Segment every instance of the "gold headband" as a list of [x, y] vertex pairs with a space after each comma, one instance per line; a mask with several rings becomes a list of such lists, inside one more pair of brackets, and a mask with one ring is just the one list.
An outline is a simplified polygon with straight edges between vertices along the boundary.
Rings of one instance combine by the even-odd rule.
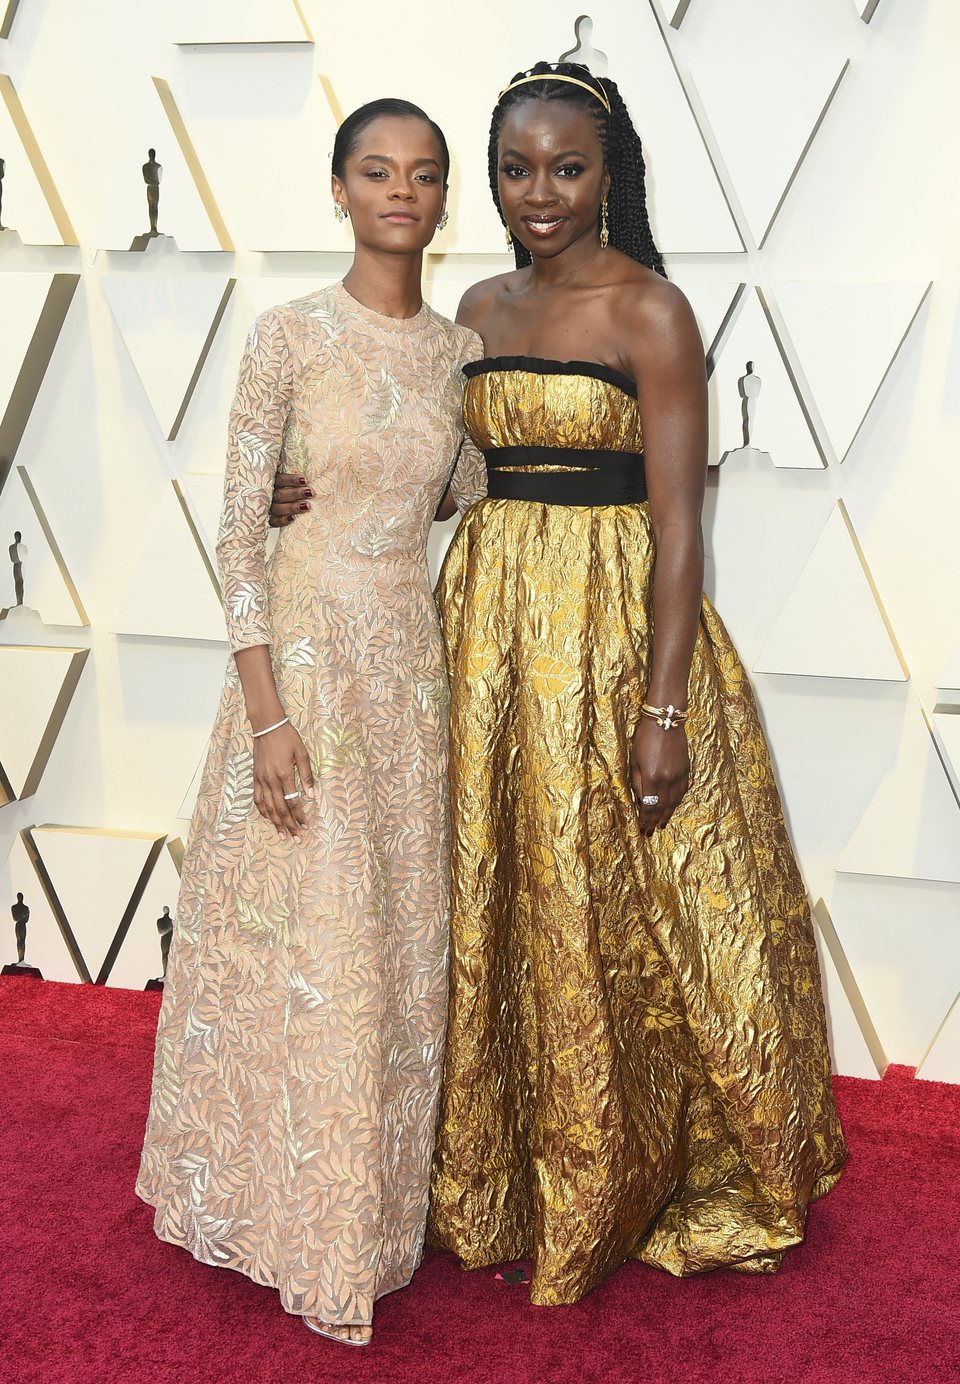
[[514, 82], [499, 93], [498, 102], [508, 93], [519, 86], [532, 82], [549, 81], [560, 81], [576, 85], [587, 91], [600, 102], [608, 114], [612, 113], [608, 98], [603, 90], [598, 91], [587, 83], [577, 78], [562, 74], [549, 72], [525, 76]]

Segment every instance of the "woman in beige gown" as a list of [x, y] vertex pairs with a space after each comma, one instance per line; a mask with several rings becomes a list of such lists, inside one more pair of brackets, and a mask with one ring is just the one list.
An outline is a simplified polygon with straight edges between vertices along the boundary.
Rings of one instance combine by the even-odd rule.
[[[191, 827], [158, 1034], [152, 1101], [137, 1191], [156, 1209], [155, 1232], [205, 1263], [234, 1269], [278, 1290], [283, 1307], [341, 1341], [367, 1342], [376, 1298], [408, 1283], [422, 1251], [446, 1009], [449, 845], [446, 794], [447, 693], [440, 633], [424, 558], [427, 535], [462, 441], [462, 364], [482, 353], [478, 338], [433, 312], [420, 298], [421, 257], [443, 211], [448, 159], [442, 135], [416, 108], [392, 101], [364, 108], [342, 126], [334, 161], [336, 202], [352, 216], [358, 252], [346, 281], [261, 315], [249, 336], [231, 417], [224, 504], [218, 554], [232, 656]], [[274, 555], [265, 561], [267, 513], [276, 470], [302, 474], [313, 492], [309, 514], [281, 534]]]

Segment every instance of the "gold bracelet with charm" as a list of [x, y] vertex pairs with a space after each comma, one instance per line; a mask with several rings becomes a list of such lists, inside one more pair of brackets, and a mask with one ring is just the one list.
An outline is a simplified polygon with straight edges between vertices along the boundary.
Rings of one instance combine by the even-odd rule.
[[656, 721], [659, 726], [666, 731], [681, 725], [688, 719], [689, 709], [682, 710], [669, 704], [665, 707], [655, 707], [645, 703], [641, 707], [642, 714]]

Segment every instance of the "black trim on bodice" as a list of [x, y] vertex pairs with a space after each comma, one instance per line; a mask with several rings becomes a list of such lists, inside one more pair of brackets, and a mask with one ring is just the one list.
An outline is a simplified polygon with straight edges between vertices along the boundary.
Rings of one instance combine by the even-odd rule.
[[[647, 498], [643, 454], [599, 449], [580, 449], [533, 446], [484, 449], [487, 466], [487, 498], [529, 500], [542, 503], [581, 506], [625, 505], [643, 503]], [[555, 469], [532, 472], [509, 469], [523, 466], [551, 467]], [[568, 467], [580, 468], [576, 470], [558, 469]]]
[[[523, 445], [482, 449], [487, 463], [488, 498], [587, 507], [644, 503], [647, 497], [643, 454], [605, 449]], [[605, 381], [636, 400], [636, 385], [629, 377], [614, 369], [596, 362], [560, 361], [524, 356], [497, 356], [471, 362], [462, 367], [468, 378], [488, 373], [518, 371], [534, 374], [585, 376]], [[523, 467], [551, 468], [534, 471], [513, 469]]]
[[[489, 499], [524, 500], [542, 503], [585, 507], [640, 504], [647, 499], [643, 454], [578, 451], [559, 448], [511, 448], [486, 451], [488, 487], [487, 494]], [[533, 472], [504, 469], [496, 464], [504, 452], [518, 452], [551, 453], [552, 465], [583, 466], [586, 458], [605, 458], [598, 464], [591, 461], [587, 470], [554, 470]]]

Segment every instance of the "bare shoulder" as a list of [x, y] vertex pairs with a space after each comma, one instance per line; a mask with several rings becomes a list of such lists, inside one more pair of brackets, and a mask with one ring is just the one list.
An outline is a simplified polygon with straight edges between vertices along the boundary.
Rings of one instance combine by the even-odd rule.
[[662, 366], [687, 364], [698, 369], [703, 365], [704, 349], [697, 322], [688, 300], [680, 288], [652, 271], [637, 266], [638, 271], [623, 284], [615, 301], [616, 322], [627, 362], [637, 368], [645, 368], [653, 357]]
[[508, 293], [516, 281], [519, 271], [513, 270], [481, 281], [467, 289], [461, 299], [456, 319], [459, 324], [466, 326], [482, 335], [484, 323], [504, 295]]
[[636, 266], [637, 271], [622, 286], [616, 300], [618, 314], [623, 325], [633, 332], [652, 333], [661, 338], [678, 334], [686, 335], [692, 327], [696, 332], [696, 322], [688, 300], [680, 288], [660, 275], [642, 266]]

